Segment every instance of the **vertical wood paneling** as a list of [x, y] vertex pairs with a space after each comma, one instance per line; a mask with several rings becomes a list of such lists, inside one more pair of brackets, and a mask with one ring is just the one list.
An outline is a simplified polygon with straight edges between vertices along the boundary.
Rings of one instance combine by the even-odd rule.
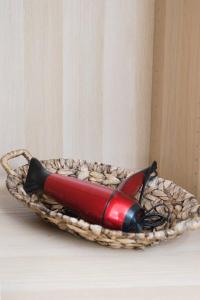
[[84, 159], [104, 161], [118, 165], [138, 168], [144, 166], [148, 162], [150, 117], [152, 58], [154, 0], [59, 0], [18, 0], [2, 0], [0, 4], [1, 24], [0, 33], [1, 45], [0, 49], [1, 79], [0, 101], [1, 105], [1, 154], [14, 148], [26, 147], [31, 153], [40, 158], [46, 158], [63, 156], [79, 157]]
[[38, 0], [32, 1], [24, 0], [24, 40], [25, 56], [24, 60], [25, 68], [25, 99], [26, 121], [25, 133], [26, 139], [26, 146], [33, 153], [39, 157], [47, 158], [54, 157], [59, 157], [62, 153], [62, 142], [63, 138], [62, 123], [62, 34], [62, 1], [52, 0]]
[[199, 84], [200, 80], [200, 20], [199, 16], [200, 6], [200, 2], [196, 0], [175, 1], [171, 0], [160, 1], [156, 1], [155, 20], [153, 83], [152, 122], [151, 151], [151, 158], [157, 159], [159, 162], [160, 175], [171, 178], [179, 184], [191, 191], [200, 195], [199, 182], [198, 178], [200, 173], [199, 169], [200, 147], [200, 88]]
[[151, 94], [152, 78], [153, 37], [154, 13], [154, 1], [148, 0], [139, 1], [135, 0], [112, 0], [106, 2], [105, 14], [104, 37], [103, 90], [103, 159], [117, 165], [139, 168], [143, 167], [147, 164], [149, 159], [150, 129]]
[[63, 101], [64, 139], [64, 156], [70, 157], [78, 157], [83, 159], [98, 160], [102, 160], [102, 68], [103, 46], [104, 10], [104, 0], [83, 0], [64, 0], [63, 11], [63, 50]]
[[64, 155], [99, 160], [130, 167], [142, 167], [148, 162], [149, 154], [150, 119], [153, 45], [153, 27], [154, 1], [145, 0], [139, 1], [135, 0], [95, 1], [90, 0], [82, 1], [78, 0], [74, 1], [64, 0], [64, 22], [63, 81], [64, 124]]
[[[24, 147], [25, 138], [24, 135], [24, 59], [23, 36], [23, 1], [19, 0], [18, 1], [12, 0], [1, 0], [0, 3], [0, 155], [1, 155], [13, 148]], [[0, 174], [3, 173], [0, 169]]]

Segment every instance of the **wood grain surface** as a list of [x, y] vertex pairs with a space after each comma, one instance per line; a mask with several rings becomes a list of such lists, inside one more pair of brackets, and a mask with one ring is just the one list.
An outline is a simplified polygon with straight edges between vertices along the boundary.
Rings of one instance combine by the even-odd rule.
[[[0, 155], [8, 151], [13, 148], [23, 148], [25, 145], [25, 131], [24, 133], [25, 121], [24, 96], [24, 50], [23, 43], [24, 39], [23, 14], [23, 1], [19, 0], [20, 1], [7, 0], [9, 1], [0, 1], [0, 76]], [[4, 173], [1, 167], [0, 173], [0, 177], [4, 176]]]
[[42, 158], [50, 158], [62, 156], [102, 161], [125, 167], [141, 168], [147, 165], [149, 156], [152, 70], [154, 11], [154, 0], [50, 0], [0, 0], [0, 37], [1, 41], [0, 58], [0, 76], [1, 80], [0, 99], [0, 126], [1, 130], [0, 141], [0, 155], [13, 149], [25, 147], [35, 156]]
[[62, 72], [63, 66], [62, 51], [62, 1], [53, 0], [31, 1], [25, 0], [23, 4], [24, 8], [24, 81], [25, 123], [24, 129], [25, 133], [26, 148], [36, 156], [41, 157], [46, 157], [50, 158], [62, 156], [63, 133], [62, 122]]
[[103, 85], [103, 128], [102, 132], [103, 138], [103, 161], [110, 161], [114, 164], [130, 167], [130, 165], [140, 168], [148, 164], [149, 158], [150, 134], [150, 125], [152, 74], [153, 40], [154, 8], [154, 1], [122, 1], [111, 0], [105, 2], [104, 41]]
[[1, 300], [22, 299], [67, 299], [71, 300], [78, 299], [141, 299], [172, 300], [199, 299], [200, 285], [200, 246], [199, 231], [184, 234], [179, 238], [142, 251], [138, 251], [123, 249], [110, 249], [71, 235], [56, 228], [40, 219], [10, 195], [4, 189], [0, 194], [0, 233], [1, 239], [0, 266]]
[[151, 98], [152, 72], [154, 9], [154, 1], [150, 0], [111, 0], [107, 1], [97, 0], [74, 1], [64, 0], [63, 13], [63, 61], [63, 93], [64, 113], [63, 117], [64, 127], [64, 155], [104, 161], [117, 165], [128, 167], [132, 166], [137, 168], [144, 167], [149, 161]]
[[199, 163], [200, 153], [200, 81], [200, 1], [196, 0], [188, 0], [184, 1], [180, 0], [165, 0], [161, 1], [157, 0], [155, 4], [155, 23], [154, 46], [154, 57], [153, 74], [151, 138], [150, 159], [158, 159], [160, 174], [162, 177], [169, 178], [200, 197]]

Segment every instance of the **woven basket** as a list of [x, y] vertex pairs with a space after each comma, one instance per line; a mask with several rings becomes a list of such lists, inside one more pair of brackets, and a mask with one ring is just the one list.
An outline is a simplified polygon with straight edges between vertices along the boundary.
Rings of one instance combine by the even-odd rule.
[[[110, 230], [97, 225], [90, 224], [82, 220], [67, 215], [64, 207], [53, 199], [43, 194], [28, 196], [22, 187], [28, 170], [28, 165], [22, 166], [14, 170], [7, 164], [9, 160], [21, 155], [29, 161], [32, 156], [27, 150], [17, 150], [6, 154], [1, 160], [1, 164], [8, 174], [6, 182], [9, 192], [16, 198], [21, 201], [43, 219], [58, 226], [61, 229], [82, 237], [88, 240], [97, 242], [99, 244], [115, 248], [122, 248], [135, 249], [157, 244], [162, 241], [174, 238], [181, 234], [188, 229], [196, 229], [200, 227], [200, 203], [194, 196], [171, 181], [157, 177], [147, 185], [144, 194], [143, 205], [145, 209], [149, 209], [156, 204], [161, 203], [165, 203], [169, 208], [171, 213], [170, 222], [153, 231], [148, 231], [141, 233], [126, 233], [119, 231]], [[114, 189], [128, 176], [133, 173], [133, 171], [115, 167], [97, 162], [92, 163], [84, 160], [64, 159], [52, 159], [41, 162], [50, 172], [61, 174], [67, 176], [73, 176], [83, 180], [87, 180], [108, 186]]]

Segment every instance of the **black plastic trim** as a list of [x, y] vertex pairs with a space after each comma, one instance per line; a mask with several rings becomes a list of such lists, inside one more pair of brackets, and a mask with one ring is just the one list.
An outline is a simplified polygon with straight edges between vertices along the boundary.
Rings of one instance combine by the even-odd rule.
[[143, 230], [143, 226], [141, 222], [140, 221], [144, 215], [144, 210], [137, 204], [135, 204], [129, 208], [125, 217], [124, 222], [122, 227], [122, 231], [127, 232], [134, 232], [138, 233], [142, 231]]

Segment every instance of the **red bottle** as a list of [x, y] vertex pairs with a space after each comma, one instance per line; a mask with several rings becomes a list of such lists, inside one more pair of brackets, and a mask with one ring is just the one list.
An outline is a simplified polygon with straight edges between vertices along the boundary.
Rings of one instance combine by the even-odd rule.
[[134, 197], [141, 187], [144, 186], [150, 175], [155, 171], [157, 166], [155, 161], [150, 168], [148, 168], [129, 177], [120, 184], [116, 190], [106, 187], [102, 185], [80, 180], [72, 177], [49, 173], [36, 158], [31, 158], [28, 174], [24, 186], [26, 193], [33, 193], [39, 190], [43, 190], [44, 193], [53, 197], [65, 207], [71, 210], [81, 218], [90, 223], [102, 225], [104, 227], [117, 230], [121, 230], [127, 232], [141, 232], [144, 226], [143, 222], [145, 213], [139, 203]]

